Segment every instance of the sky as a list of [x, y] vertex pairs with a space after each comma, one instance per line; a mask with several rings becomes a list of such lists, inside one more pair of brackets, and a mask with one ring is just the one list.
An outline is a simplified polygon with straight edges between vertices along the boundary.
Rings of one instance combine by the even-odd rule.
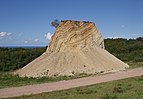
[[53, 34], [55, 30], [55, 28], [51, 26], [51, 22], [56, 19], [61, 20], [73, 20], [90, 21], [94, 22], [98, 29], [102, 34], [104, 38], [134, 38], [138, 37], [143, 36], [143, 0], [0, 0], [0, 46], [47, 46], [50, 41], [50, 39]]

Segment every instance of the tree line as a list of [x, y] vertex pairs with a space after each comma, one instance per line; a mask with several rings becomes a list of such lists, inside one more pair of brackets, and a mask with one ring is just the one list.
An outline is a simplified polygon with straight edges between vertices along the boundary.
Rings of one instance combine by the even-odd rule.
[[0, 71], [11, 71], [21, 68], [36, 58], [42, 54], [46, 49], [46, 47], [44, 48], [30, 48], [32, 49], [26, 48], [0, 48]]
[[127, 62], [131, 61], [136, 62], [143, 62], [143, 37], [139, 37], [135, 39], [125, 39], [121, 38], [113, 39], [105, 39], [105, 44], [106, 50], [107, 50], [114, 55], [123, 61]]

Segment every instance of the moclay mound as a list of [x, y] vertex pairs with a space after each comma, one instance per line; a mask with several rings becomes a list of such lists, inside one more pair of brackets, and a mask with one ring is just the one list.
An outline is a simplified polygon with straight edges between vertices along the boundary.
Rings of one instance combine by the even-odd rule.
[[90, 74], [94, 74], [111, 72], [115, 72], [120, 70], [124, 70], [129, 67], [128, 65], [117, 58], [104, 49], [104, 40], [102, 36], [98, 30], [93, 22], [83, 21], [63, 20], [59, 25], [56, 30], [53, 36], [45, 53], [44, 53], [33, 61], [21, 69], [15, 72], [15, 74], [17, 74], [20, 76], [25, 77], [23, 76], [32, 77], [53, 76], [57, 76], [68, 75], [66, 76], [84, 73]]

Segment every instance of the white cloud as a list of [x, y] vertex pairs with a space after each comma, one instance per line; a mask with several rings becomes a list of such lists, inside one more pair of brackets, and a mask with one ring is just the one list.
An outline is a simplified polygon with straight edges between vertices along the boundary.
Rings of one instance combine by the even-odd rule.
[[37, 38], [33, 41], [38, 42], [40, 40]]
[[107, 38], [112, 39], [123, 38], [127, 38], [123, 36], [110, 36], [112, 37], [105, 37]]
[[13, 33], [4, 32], [0, 32], [0, 37], [4, 37], [9, 36]]
[[46, 35], [45, 33], [45, 36], [47, 40], [51, 40], [51, 38], [53, 34], [52, 35], [49, 31]]
[[37, 38], [33, 39], [29, 39], [24, 41], [25, 44], [35, 44], [39, 42], [39, 39]]
[[137, 37], [141, 37], [141, 35], [139, 34], [143, 34], [143, 33], [130, 33], [127, 34], [123, 33], [125, 34], [121, 33], [124, 35], [111, 36], [107, 37], [104, 38], [114, 39], [121, 38], [132, 39], [136, 39]]
[[125, 25], [121, 25], [121, 28], [125, 28]]
[[28, 41], [24, 41], [24, 43], [28, 43]]
[[19, 35], [18, 36], [20, 37], [24, 34], [21, 32], [17, 34]]

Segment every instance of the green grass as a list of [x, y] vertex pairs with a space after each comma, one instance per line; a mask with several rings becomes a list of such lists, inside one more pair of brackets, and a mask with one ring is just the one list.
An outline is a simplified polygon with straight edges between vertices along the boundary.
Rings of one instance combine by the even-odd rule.
[[78, 78], [89, 76], [88, 74], [81, 74], [73, 76], [66, 76], [52, 77], [48, 77], [36, 78], [20, 77], [17, 75], [13, 75], [9, 72], [0, 72], [0, 88], [12, 87], [17, 86], [22, 86], [26, 85], [37, 84], [51, 82], [63, 80], [66, 80]]
[[138, 77], [130, 78], [127, 79], [115, 81], [103, 83], [95, 85], [88, 86], [76, 88], [66, 90], [58, 91], [47, 93], [43, 93], [35, 95], [24, 96], [9, 98], [12, 99], [143, 99], [143, 76]]
[[143, 67], [143, 62], [135, 62], [129, 61], [131, 62], [126, 62], [130, 67], [128, 68], [132, 68]]

